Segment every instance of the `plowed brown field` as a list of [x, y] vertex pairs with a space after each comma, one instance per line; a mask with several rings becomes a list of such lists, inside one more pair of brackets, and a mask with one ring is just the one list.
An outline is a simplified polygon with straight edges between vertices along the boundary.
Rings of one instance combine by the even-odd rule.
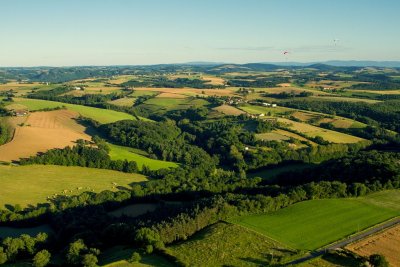
[[90, 140], [90, 136], [84, 133], [85, 127], [77, 123], [74, 119], [78, 117], [78, 113], [67, 110], [56, 110], [58, 111], [39, 112], [31, 113], [25, 122], [24, 126], [17, 126], [12, 141], [4, 145], [0, 146], [0, 161], [11, 161], [35, 155], [39, 152], [44, 152], [53, 148], [62, 148], [69, 145], [73, 145], [76, 140], [81, 139]]

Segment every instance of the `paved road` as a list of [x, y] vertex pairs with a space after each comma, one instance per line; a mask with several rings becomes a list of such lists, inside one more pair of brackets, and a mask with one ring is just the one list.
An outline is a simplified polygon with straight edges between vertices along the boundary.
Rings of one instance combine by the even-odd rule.
[[384, 223], [378, 225], [358, 234], [356, 234], [347, 238], [331, 244], [327, 246], [312, 252], [309, 254], [301, 258], [288, 263], [285, 265], [292, 265], [301, 263], [325, 254], [327, 251], [336, 249], [344, 247], [349, 244], [359, 240], [363, 239], [368, 236], [372, 235], [388, 228], [390, 228], [398, 224], [400, 224], [400, 217], [393, 219]]

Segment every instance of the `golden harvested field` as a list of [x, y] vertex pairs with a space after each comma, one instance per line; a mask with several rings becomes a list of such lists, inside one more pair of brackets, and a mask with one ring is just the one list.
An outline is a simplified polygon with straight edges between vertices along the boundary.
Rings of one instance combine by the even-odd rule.
[[119, 75], [121, 76], [117, 76], [109, 80], [109, 83], [114, 84], [121, 84], [125, 82], [129, 81], [135, 78], [135, 76], [133, 75]]
[[276, 129], [276, 130], [271, 131], [281, 135], [286, 136], [290, 138], [291, 137], [295, 139], [297, 139], [301, 141], [307, 141], [314, 145], [316, 145], [317, 144], [313, 142], [295, 133], [290, 132], [285, 130], [280, 129]]
[[294, 87], [289, 87], [283, 87], [263, 88], [254, 88], [256, 92], [263, 91], [268, 94], [277, 94], [285, 92], [288, 93], [295, 92], [293, 93], [309, 92], [313, 93], [315, 95], [332, 95], [332, 94], [328, 92], [320, 91], [309, 89]]
[[24, 90], [30, 89], [38, 86], [42, 84], [36, 82], [34, 83], [24, 83], [14, 82], [10, 82], [5, 84], [0, 84], [0, 91], [7, 91], [12, 89], [13, 90], [22, 89], [26, 89]]
[[346, 90], [350, 92], [356, 92], [354, 93], [361, 92], [372, 93], [376, 94], [387, 95], [400, 94], [400, 89], [398, 90]]
[[208, 81], [207, 83], [206, 81], [206, 84], [217, 85], [223, 85], [225, 84], [225, 80], [223, 78], [212, 76], [203, 76], [202, 79]]
[[369, 256], [373, 254], [380, 254], [384, 255], [389, 262], [391, 267], [400, 266], [400, 225], [396, 226], [357, 242], [349, 245], [346, 248], [355, 253], [362, 256]]
[[39, 112], [31, 113], [25, 122], [25, 126], [17, 126], [12, 141], [4, 145], [0, 146], [0, 161], [7, 161], [7, 162], [35, 155], [39, 152], [44, 152], [53, 148], [62, 148], [66, 146], [73, 145], [76, 140], [81, 139], [91, 140], [91, 137], [85, 133], [85, 127], [77, 123], [74, 119], [78, 117], [78, 113], [67, 110], [55, 110], [57, 111]]
[[14, 129], [19, 125], [23, 123], [27, 120], [27, 117], [6, 117], [7, 121], [12, 128]]
[[310, 137], [314, 137], [319, 136], [326, 140], [330, 142], [337, 143], [356, 143], [365, 139], [360, 138], [350, 135], [334, 131], [321, 128], [305, 123], [298, 122], [283, 118], [279, 118], [278, 121], [279, 122], [286, 124], [287, 127], [305, 134]]
[[304, 122], [306, 122], [310, 120], [311, 119], [317, 118], [319, 116], [316, 114], [309, 113], [307, 112], [297, 111], [293, 113], [292, 116]]
[[156, 96], [156, 98], [187, 98], [188, 96], [180, 94], [174, 93], [169, 93], [165, 92], [163, 93], [162, 93]]
[[157, 88], [143, 87], [139, 87], [134, 89], [136, 90], [134, 91], [149, 91], [153, 92], [170, 93], [176, 94], [193, 95], [201, 95], [204, 91], [204, 95], [211, 96], [215, 95], [220, 96], [230, 96], [234, 95], [234, 92], [230, 90], [226, 89], [204, 89], [184, 88]]
[[232, 115], [236, 116], [246, 113], [241, 110], [235, 107], [228, 105], [222, 105], [214, 108], [213, 109], [222, 113], [226, 115]]
[[278, 141], [289, 140], [289, 137], [280, 134], [275, 132], [267, 132], [269, 133], [264, 133], [256, 134], [256, 139], [266, 141]]
[[280, 83], [282, 84], [278, 84], [278, 86], [283, 87], [290, 87], [291, 85], [291, 83]]

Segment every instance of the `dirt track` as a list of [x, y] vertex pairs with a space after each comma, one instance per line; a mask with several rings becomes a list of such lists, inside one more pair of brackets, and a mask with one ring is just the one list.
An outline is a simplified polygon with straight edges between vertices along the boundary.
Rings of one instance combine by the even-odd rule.
[[40, 112], [31, 113], [25, 122], [24, 126], [17, 126], [15, 130], [14, 137], [12, 141], [4, 145], [0, 146], [0, 161], [7, 161], [7, 162], [35, 155], [39, 152], [44, 152], [53, 148], [62, 148], [69, 145], [73, 145], [75, 140], [82, 139], [90, 140], [90, 136], [83, 132], [86, 130], [83, 126], [78, 124], [74, 119], [78, 117], [78, 113], [66, 110], [56, 110], [58, 111]]

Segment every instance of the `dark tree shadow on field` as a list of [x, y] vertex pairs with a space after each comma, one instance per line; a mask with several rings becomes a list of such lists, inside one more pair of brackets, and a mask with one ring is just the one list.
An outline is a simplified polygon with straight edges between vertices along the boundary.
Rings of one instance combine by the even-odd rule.
[[358, 258], [354, 255], [348, 252], [344, 251], [336, 252], [329, 252], [323, 255], [322, 259], [335, 265], [346, 267], [355, 267], [362, 266], [360, 265], [363, 261], [362, 257]]
[[5, 208], [12, 212], [16, 211], [15, 210], [14, 206], [11, 204], [5, 204], [5, 206], [4, 204]]
[[251, 263], [255, 264], [259, 266], [274, 266], [269, 263], [271, 262], [267, 260], [263, 260], [250, 257], [247, 257], [243, 258], [238, 258], [249, 263]]
[[129, 188], [122, 186], [117, 186], [115, 187], [119, 190], [131, 190]]
[[274, 250], [279, 252], [286, 253], [291, 254], [289, 255], [294, 255], [298, 253], [297, 251], [289, 249], [283, 248], [274, 248]]
[[96, 135], [101, 137], [104, 138], [104, 136], [102, 136], [101, 132], [96, 129], [99, 125], [98, 123], [93, 120], [82, 118], [75, 118], [74, 120], [79, 124], [85, 127], [84, 133], [85, 133], [91, 136], [96, 136]]

